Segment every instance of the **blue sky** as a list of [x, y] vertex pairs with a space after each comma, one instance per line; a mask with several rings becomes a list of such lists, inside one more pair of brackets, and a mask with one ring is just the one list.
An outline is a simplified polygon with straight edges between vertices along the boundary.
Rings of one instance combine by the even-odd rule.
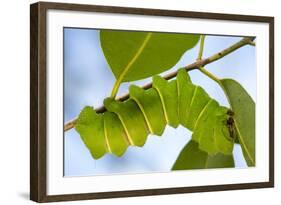
[[[191, 132], [185, 128], [180, 126], [176, 129], [167, 126], [162, 137], [150, 136], [143, 148], [135, 147], [129, 147], [124, 155], [120, 158], [108, 154], [98, 160], [94, 160], [80, 138], [79, 134], [73, 129], [65, 133], [64, 138], [64, 172], [65, 176], [77, 176], [100, 175], [124, 173], [165, 172], [170, 170], [180, 151], [191, 138]], [[97, 107], [101, 106], [104, 98], [110, 95], [115, 79], [104, 57], [100, 46], [99, 37], [99, 31], [92, 29], [86, 29], [64, 28], [64, 118], [65, 122], [77, 116], [85, 105]], [[248, 92], [255, 101], [256, 97], [256, 54], [255, 47], [249, 46], [245, 46], [220, 60], [206, 66], [207, 69], [219, 78], [232, 78], [239, 82]], [[201, 86], [214, 98], [222, 105], [228, 106], [228, 103], [221, 88], [214, 82], [196, 70], [189, 72], [192, 79], [193, 83]], [[214, 36], [207, 36], [205, 42], [205, 47], [203, 57], [207, 57], [227, 47], [240, 40], [242, 37]], [[199, 44], [192, 49], [186, 52], [178, 63], [170, 70], [163, 73], [168, 73], [182, 66], [187, 65], [195, 61], [198, 53]], [[235, 164], [237, 168], [245, 168], [246, 164], [243, 158], [240, 146], [236, 145], [234, 149]], [[149, 77], [148, 79], [122, 84], [117, 94], [128, 93], [128, 88], [131, 83], [141, 85], [152, 80]]]

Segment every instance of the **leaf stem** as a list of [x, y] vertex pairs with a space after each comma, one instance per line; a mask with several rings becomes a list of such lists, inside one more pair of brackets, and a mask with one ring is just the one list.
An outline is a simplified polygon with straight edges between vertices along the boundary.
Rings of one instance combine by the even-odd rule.
[[[231, 46], [223, 51], [216, 54], [209, 58], [211, 60], [216, 60], [221, 58], [228, 54], [229, 51], [235, 51], [232, 49], [239, 47], [239, 48], [243, 45], [245, 45], [245, 43], [249, 45], [255, 46], [255, 43], [253, 42], [254, 38], [243, 38], [241, 41]], [[226, 91], [224, 87], [219, 78], [218, 78], [207, 70], [202, 66], [198, 67], [198, 69], [204, 74], [213, 80], [220, 86], [224, 93], [227, 99], [230, 106], [230, 108], [232, 108], [230, 100]], [[205, 35], [201, 35], [201, 38], [199, 51], [197, 61], [200, 61], [202, 57], [204, 48]]]
[[201, 67], [197, 69], [199, 70], [204, 74], [213, 80], [218, 83], [220, 83], [220, 79], [215, 76], [204, 68], [205, 67]]
[[214, 75], [208, 71], [203, 67], [201, 67], [197, 69], [200, 70], [200, 71], [211, 79], [213, 80], [220, 86], [224, 93], [227, 99], [230, 106], [230, 108], [232, 108], [231, 105], [231, 103], [226, 91], [224, 87], [219, 78]]
[[[218, 60], [227, 55], [242, 47], [246, 45], [253, 45], [253, 43], [254, 37], [246, 37], [229, 47], [207, 58], [199, 60], [188, 65], [182, 68], [186, 69], [186, 71], [195, 70], [193, 69], [198, 69], [205, 66], [206, 65]], [[67, 131], [73, 128], [74, 128], [75, 124], [77, 120], [77, 117], [67, 122], [64, 126], [64, 131]], [[174, 71], [162, 77], [165, 79], [168, 80], [173, 78], [177, 76], [177, 71]], [[123, 101], [129, 98], [129, 94], [126, 94], [117, 98], [116, 99], [116, 100]], [[105, 107], [103, 106], [102, 106], [94, 110], [98, 113], [102, 113], [106, 111]], [[148, 83], [141, 88], [145, 89], [148, 89], [152, 87], [152, 83]]]
[[202, 59], [203, 51], [204, 49], [205, 35], [201, 35], [200, 45], [200, 49], [198, 54], [197, 61]]

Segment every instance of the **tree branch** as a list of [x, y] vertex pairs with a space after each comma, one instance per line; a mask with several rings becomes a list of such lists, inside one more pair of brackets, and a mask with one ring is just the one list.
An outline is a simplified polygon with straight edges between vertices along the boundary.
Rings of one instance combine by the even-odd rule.
[[[229, 47], [207, 58], [198, 60], [195, 62], [184, 67], [182, 67], [188, 71], [196, 69], [197, 69], [211, 63], [220, 59], [229, 54], [242, 47], [246, 45], [254, 45], [253, 39], [254, 41], [255, 37], [246, 37]], [[74, 127], [77, 120], [77, 117], [67, 122], [64, 126], [64, 131], [68, 131]], [[169, 80], [175, 77], [176, 77], [178, 71], [174, 71], [162, 77], [165, 78], [163, 79]], [[120, 101], [124, 101], [129, 98], [129, 93], [126, 94], [121, 96], [116, 99], [116, 100]], [[102, 106], [96, 109], [95, 109], [97, 113], [102, 113], [106, 111], [106, 107]], [[152, 87], [152, 83], [148, 83], [141, 88], [145, 89], [148, 89]]]

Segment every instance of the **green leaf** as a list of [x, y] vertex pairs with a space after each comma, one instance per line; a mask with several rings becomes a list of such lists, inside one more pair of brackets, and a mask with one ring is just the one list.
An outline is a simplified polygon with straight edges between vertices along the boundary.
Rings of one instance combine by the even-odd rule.
[[179, 60], [184, 53], [196, 45], [199, 39], [199, 35], [190, 34], [162, 33], [156, 32], [126, 31], [100, 30], [100, 36], [101, 46], [106, 59], [115, 77], [120, 83], [142, 79], [160, 73], [173, 67]]
[[224, 155], [220, 153], [219, 153], [215, 155], [209, 155], [205, 152], [200, 149], [199, 148], [198, 143], [192, 140], [190, 140], [180, 153], [172, 168], [172, 170], [183, 170], [196, 169], [217, 168], [227, 168], [234, 167], [234, 160], [232, 155]]
[[221, 82], [223, 86], [231, 105], [231, 107], [234, 113], [234, 120], [236, 129], [236, 133], [238, 137], [239, 142], [242, 148], [243, 154], [246, 160], [248, 166], [255, 166], [255, 104], [253, 100], [247, 92], [239, 83], [234, 80], [230, 79], [222, 79]]

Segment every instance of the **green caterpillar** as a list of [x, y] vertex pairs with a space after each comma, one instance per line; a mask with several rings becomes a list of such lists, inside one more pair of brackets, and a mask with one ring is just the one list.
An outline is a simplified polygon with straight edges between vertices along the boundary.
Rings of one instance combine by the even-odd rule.
[[158, 76], [153, 77], [153, 87], [145, 90], [132, 84], [129, 89], [130, 98], [123, 102], [117, 101], [111, 98], [104, 99], [104, 105], [107, 110], [103, 113], [96, 113], [92, 107], [87, 106], [81, 112], [76, 123], [75, 127], [94, 159], [98, 159], [107, 153], [111, 153], [117, 156], [123, 155], [128, 146], [143, 146], [149, 134], [161, 136], [167, 124], [175, 128], [180, 124], [193, 132], [192, 139], [199, 143], [199, 148], [211, 154], [215, 154], [219, 152], [225, 154], [231, 154], [233, 147], [233, 134], [231, 126], [229, 122], [232, 115], [226, 107], [221, 106], [213, 99], [199, 86], [192, 84], [189, 76], [184, 69], [179, 69], [176, 80], [168, 81]]

